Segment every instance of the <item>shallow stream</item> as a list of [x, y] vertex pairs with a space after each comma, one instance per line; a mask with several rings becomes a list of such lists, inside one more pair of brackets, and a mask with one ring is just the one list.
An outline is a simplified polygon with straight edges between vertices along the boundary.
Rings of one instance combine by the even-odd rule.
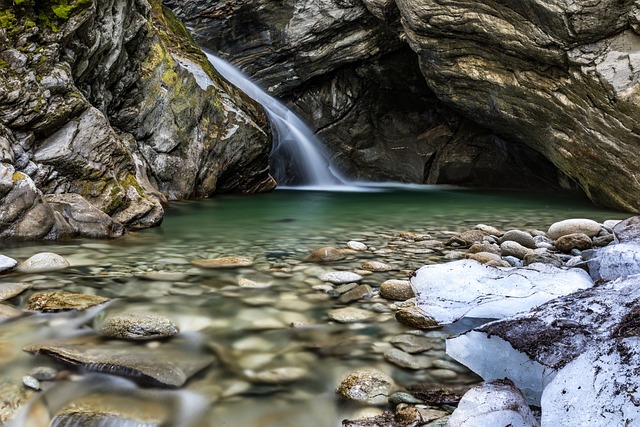
[[[342, 378], [358, 368], [376, 368], [390, 374], [401, 388], [411, 383], [470, 384], [478, 379], [444, 355], [444, 338], [473, 325], [473, 321], [430, 331], [417, 331], [396, 322], [393, 314], [400, 303], [383, 299], [377, 296], [339, 304], [337, 297], [346, 289], [320, 281], [319, 276], [326, 271], [358, 271], [375, 291], [387, 279], [407, 279], [413, 270], [427, 263], [445, 262], [448, 250], [440, 244], [453, 234], [483, 223], [503, 229], [546, 229], [555, 221], [579, 216], [599, 221], [626, 218], [627, 214], [598, 209], [579, 195], [560, 193], [487, 192], [425, 186], [374, 188], [365, 192], [278, 191], [249, 197], [221, 196], [206, 201], [173, 203], [161, 227], [132, 233], [113, 241], [75, 241], [62, 244], [4, 244], [0, 252], [19, 261], [44, 250], [57, 253], [68, 259], [73, 267], [59, 272], [3, 277], [2, 282], [29, 282], [33, 287], [9, 302], [21, 308], [31, 293], [53, 290], [95, 294], [115, 300], [83, 315], [65, 313], [39, 314], [0, 323], [0, 396], [5, 403], [0, 415], [10, 412], [7, 404], [26, 394], [21, 378], [37, 366], [55, 367], [59, 380], [42, 382], [48, 396], [30, 409], [33, 420], [60, 413], [55, 425], [97, 425], [96, 418], [110, 426], [186, 425], [193, 415], [195, 426], [272, 427], [297, 426], [338, 427], [342, 419], [380, 410], [346, 403], [334, 393]], [[214, 363], [194, 376], [178, 391], [143, 382], [118, 381], [98, 365], [80, 368], [64, 364], [44, 355], [34, 356], [22, 351], [23, 345], [77, 336], [96, 343], [91, 327], [108, 313], [121, 311], [152, 311], [172, 319], [182, 332], [170, 341], [181, 349], [176, 355], [167, 350], [169, 343], [125, 343], [167, 359], [175, 356], [184, 360], [203, 354], [215, 355]], [[418, 336], [431, 343], [421, 355], [427, 367], [416, 369], [401, 368], [383, 357], [395, 337]], [[314, 264], [303, 260], [312, 250], [325, 246], [343, 247], [353, 239], [369, 247], [336, 263]], [[190, 261], [235, 255], [254, 259], [254, 266], [230, 270], [211, 270], [194, 267]], [[362, 308], [376, 314], [370, 320], [351, 323], [330, 321], [328, 311], [347, 306]], [[358, 270], [369, 259], [397, 266], [397, 271], [371, 273]], [[433, 235], [438, 244], [429, 246], [399, 237], [402, 232]], [[102, 375], [90, 376], [89, 371], [102, 371]]]

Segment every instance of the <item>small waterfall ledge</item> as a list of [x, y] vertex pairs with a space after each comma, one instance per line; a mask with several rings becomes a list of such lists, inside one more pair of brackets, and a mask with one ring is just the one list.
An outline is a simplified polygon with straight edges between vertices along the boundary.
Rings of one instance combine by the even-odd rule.
[[226, 61], [210, 53], [206, 53], [209, 61], [212, 65], [223, 77], [261, 105], [265, 110], [271, 122], [274, 133], [274, 145], [270, 157], [270, 164], [271, 174], [280, 186], [324, 190], [343, 190], [349, 186], [349, 182], [337, 169], [331, 162], [321, 142], [307, 125], [289, 109], [280, 102], [268, 94], [247, 76]]

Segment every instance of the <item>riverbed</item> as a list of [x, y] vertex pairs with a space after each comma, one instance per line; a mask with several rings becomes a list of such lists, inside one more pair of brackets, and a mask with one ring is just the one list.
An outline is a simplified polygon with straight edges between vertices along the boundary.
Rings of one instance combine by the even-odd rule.
[[[3, 243], [1, 253], [20, 261], [45, 250], [64, 256], [71, 264], [71, 268], [52, 273], [10, 275], [2, 281], [31, 283], [30, 290], [9, 302], [21, 307], [30, 294], [51, 289], [98, 295], [114, 300], [78, 320], [78, 316], [63, 313], [41, 314], [20, 318], [0, 324], [0, 382], [21, 388], [21, 378], [39, 365], [55, 368], [59, 380], [42, 382], [43, 390], [70, 379], [79, 380], [90, 371], [102, 371], [99, 381], [109, 382], [100, 367], [77, 368], [42, 355], [33, 356], [22, 351], [24, 345], [81, 336], [93, 339], [91, 327], [111, 312], [155, 312], [172, 319], [181, 331], [174, 341], [193, 352], [215, 355], [215, 362], [189, 379], [181, 389], [194, 394], [183, 394], [135, 379], [133, 384], [116, 384], [78, 394], [64, 389], [59, 413], [74, 414], [58, 425], [81, 425], [81, 417], [92, 411], [106, 417], [127, 416], [144, 426], [169, 418], [183, 419], [201, 413], [197, 426], [305, 426], [338, 427], [342, 419], [378, 412], [382, 409], [347, 403], [334, 393], [342, 378], [357, 369], [374, 368], [391, 375], [400, 388], [416, 383], [470, 385], [479, 379], [444, 354], [444, 338], [474, 325], [471, 320], [443, 329], [419, 331], [398, 323], [393, 314], [404, 302], [385, 300], [376, 293], [381, 283], [390, 279], [407, 280], [413, 270], [425, 264], [446, 262], [451, 251], [442, 244], [456, 233], [483, 223], [502, 229], [547, 229], [551, 223], [568, 218], [584, 217], [600, 221], [626, 218], [628, 214], [595, 208], [582, 194], [483, 191], [433, 186], [366, 187], [360, 191], [314, 191], [280, 190], [267, 194], [248, 196], [225, 195], [197, 202], [173, 202], [161, 227], [131, 232], [121, 238], [108, 241], [79, 240], [62, 243]], [[402, 338], [418, 337], [428, 344], [420, 354], [422, 367], [404, 368], [384, 356]], [[351, 302], [338, 299], [353, 286], [330, 284], [319, 278], [329, 271], [357, 272], [374, 292]], [[341, 261], [319, 264], [305, 261], [305, 257], [319, 247], [346, 248], [349, 241], [362, 242], [368, 249], [353, 252]], [[237, 255], [254, 261], [250, 267], [216, 270], [194, 267], [191, 261]], [[332, 309], [353, 307], [373, 313], [366, 321], [338, 322], [330, 317]], [[360, 269], [365, 261], [379, 261], [395, 267], [391, 271], [373, 272]], [[167, 411], [167, 401], [175, 395], [195, 403]], [[161, 352], [163, 345], [144, 344], [150, 351]], [[123, 404], [123, 394], [132, 396]]]

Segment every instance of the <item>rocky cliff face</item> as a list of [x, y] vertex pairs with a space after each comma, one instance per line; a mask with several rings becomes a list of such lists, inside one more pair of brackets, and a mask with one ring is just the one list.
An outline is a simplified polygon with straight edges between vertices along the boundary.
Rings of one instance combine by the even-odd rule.
[[[228, 0], [218, 2], [170, 0], [166, 2], [185, 20], [201, 44], [224, 53], [273, 92], [295, 105], [336, 151], [342, 166], [361, 175], [420, 182], [447, 182], [488, 185], [518, 182], [524, 186], [561, 180], [563, 174], [579, 184], [594, 202], [613, 208], [640, 211], [638, 174], [640, 158], [634, 151], [638, 146], [638, 92], [639, 13], [634, 1], [602, 1], [528, 0], [516, 3], [497, 0], [487, 2], [400, 0], [319, 0], [258, 1]], [[419, 62], [422, 83], [411, 77], [411, 60]], [[403, 162], [401, 172], [388, 166], [393, 162]], [[408, 45], [414, 53], [403, 55], [403, 45]], [[505, 165], [513, 171], [505, 174]]]
[[256, 105], [218, 77], [178, 21], [156, 1], [134, 0], [22, 1], [0, 1], [0, 236], [23, 238], [56, 238], [79, 235], [96, 237], [122, 234], [124, 227], [145, 227], [159, 224], [163, 214], [162, 204], [166, 199], [209, 196], [216, 191], [254, 192], [272, 189], [274, 184], [268, 173], [269, 136], [265, 132], [265, 117]]

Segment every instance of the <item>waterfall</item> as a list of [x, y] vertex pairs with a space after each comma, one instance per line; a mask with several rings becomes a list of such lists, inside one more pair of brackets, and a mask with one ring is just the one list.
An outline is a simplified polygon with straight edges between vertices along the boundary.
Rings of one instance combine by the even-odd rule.
[[272, 175], [280, 185], [314, 187], [325, 188], [339, 186], [348, 182], [331, 163], [320, 141], [306, 124], [290, 110], [280, 102], [268, 94], [241, 72], [229, 63], [212, 54], [207, 53], [207, 57], [214, 68], [224, 77], [254, 100], [262, 105], [270, 120], [275, 133], [274, 144], [270, 157], [270, 167]]

